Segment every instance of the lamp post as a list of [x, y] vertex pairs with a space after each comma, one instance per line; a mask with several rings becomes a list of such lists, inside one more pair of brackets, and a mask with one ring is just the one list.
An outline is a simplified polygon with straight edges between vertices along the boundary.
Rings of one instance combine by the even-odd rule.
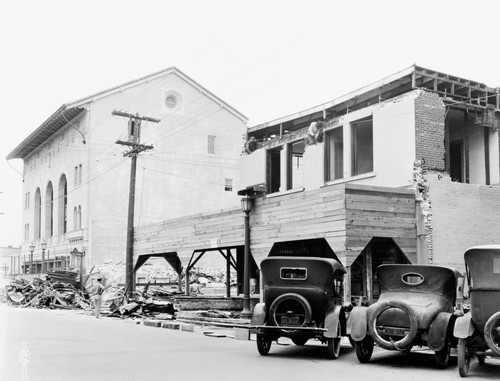
[[45, 251], [47, 247], [47, 244], [45, 240], [44, 239], [41, 243], [42, 254], [42, 258], [41, 273], [45, 273], [46, 271], [45, 255]]
[[30, 274], [33, 274], [33, 254], [35, 247], [34, 243], [32, 241], [29, 246], [30, 256]]
[[243, 300], [243, 309], [240, 315], [243, 318], [250, 318], [252, 314], [250, 307], [250, 287], [249, 283], [250, 279], [250, 237], [249, 214], [252, 207], [252, 203], [253, 199], [246, 194], [241, 200], [241, 204], [242, 210], [245, 214], [244, 218], [245, 235], [244, 258], [244, 266], [243, 289], [244, 293]]

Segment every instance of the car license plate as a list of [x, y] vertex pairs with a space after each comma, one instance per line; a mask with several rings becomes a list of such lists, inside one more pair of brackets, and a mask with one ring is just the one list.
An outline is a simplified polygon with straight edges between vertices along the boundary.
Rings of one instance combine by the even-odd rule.
[[299, 325], [299, 317], [297, 316], [281, 316], [281, 324], [284, 325]]
[[389, 336], [406, 336], [407, 334], [407, 330], [400, 328], [384, 328], [383, 330], [384, 334], [388, 335]]

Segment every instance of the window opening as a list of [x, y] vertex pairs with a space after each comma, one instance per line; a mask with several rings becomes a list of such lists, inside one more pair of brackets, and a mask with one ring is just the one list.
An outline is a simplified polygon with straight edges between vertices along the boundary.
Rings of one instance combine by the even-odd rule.
[[280, 191], [281, 185], [281, 153], [282, 147], [277, 148], [273, 149], [267, 151], [267, 189], [268, 193], [275, 193]]
[[305, 149], [305, 145], [303, 140], [296, 142], [290, 143], [288, 146], [288, 170], [287, 185], [287, 189], [291, 189], [303, 187], [303, 156]]
[[81, 206], [78, 206], [77, 221], [78, 221], [77, 226], [78, 229], [81, 229], [82, 227], [81, 220], [82, 222], [82, 217]]
[[53, 189], [52, 182], [48, 182], [50, 183], [47, 185], [46, 200], [46, 236], [50, 237], [53, 236], [54, 231], [53, 230], [53, 219], [54, 221], [53, 214], [54, 202]]
[[37, 188], [35, 195], [35, 206], [34, 210], [35, 216], [34, 214], [35, 232], [34, 230], [35, 235], [34, 238], [36, 239], [40, 239], [41, 237], [41, 193], [39, 188]]
[[225, 186], [224, 190], [228, 192], [234, 191], [233, 190], [233, 180], [231, 179], [226, 178], [225, 181]]
[[372, 119], [359, 121], [351, 123], [352, 133], [352, 145], [351, 149], [352, 153], [352, 166], [351, 170], [353, 176], [366, 173], [373, 171], [373, 123]]
[[326, 180], [330, 181], [344, 178], [344, 151], [343, 126], [336, 128], [327, 134], [326, 142], [327, 162], [327, 173]]
[[58, 215], [58, 233], [63, 234], [67, 232], [67, 185], [66, 176], [63, 174], [59, 183], [59, 192]]
[[210, 135], [208, 135], [208, 153], [211, 154], [215, 154], [215, 140], [216, 136]]

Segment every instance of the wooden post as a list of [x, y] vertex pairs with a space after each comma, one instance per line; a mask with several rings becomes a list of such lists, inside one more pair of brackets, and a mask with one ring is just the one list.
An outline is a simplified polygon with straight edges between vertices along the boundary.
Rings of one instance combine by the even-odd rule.
[[230, 289], [230, 267], [231, 269], [230, 263], [230, 259], [231, 253], [230, 249], [227, 249], [226, 254], [226, 296], [229, 298], [231, 296]]
[[185, 295], [188, 296], [190, 295], [189, 276], [189, 267], [188, 267], [185, 272]]
[[372, 255], [371, 244], [369, 244], [366, 248], [366, 271], [367, 277], [366, 281], [367, 301], [369, 305], [373, 300], [373, 280]]

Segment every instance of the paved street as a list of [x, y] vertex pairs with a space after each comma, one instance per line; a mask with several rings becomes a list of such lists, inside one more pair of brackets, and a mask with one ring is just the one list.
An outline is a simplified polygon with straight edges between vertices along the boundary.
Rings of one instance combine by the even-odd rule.
[[[9, 307], [0, 303], [1, 328], [0, 333], [0, 380], [7, 380], [39, 380], [162, 380], [305, 380], [318, 379], [387, 380], [393, 378], [409, 380], [459, 380], [455, 357], [449, 370], [438, 370], [433, 368], [433, 355], [427, 352], [413, 352], [408, 355], [376, 349], [372, 361], [368, 364], [359, 364], [353, 350], [349, 345], [343, 346], [340, 359], [333, 361], [325, 358], [325, 347], [316, 345], [301, 347], [290, 345], [284, 340], [282, 345], [273, 344], [269, 357], [263, 357], [258, 354], [254, 341], [239, 340], [232, 337], [233, 330], [214, 330], [227, 337], [209, 337], [203, 333], [213, 328], [195, 326], [194, 332], [158, 328], [135, 324], [129, 321], [104, 318], [98, 320], [79, 311], [23, 309]], [[468, 380], [498, 379], [500, 375], [500, 360], [488, 359], [486, 366], [480, 367], [474, 361]]]

